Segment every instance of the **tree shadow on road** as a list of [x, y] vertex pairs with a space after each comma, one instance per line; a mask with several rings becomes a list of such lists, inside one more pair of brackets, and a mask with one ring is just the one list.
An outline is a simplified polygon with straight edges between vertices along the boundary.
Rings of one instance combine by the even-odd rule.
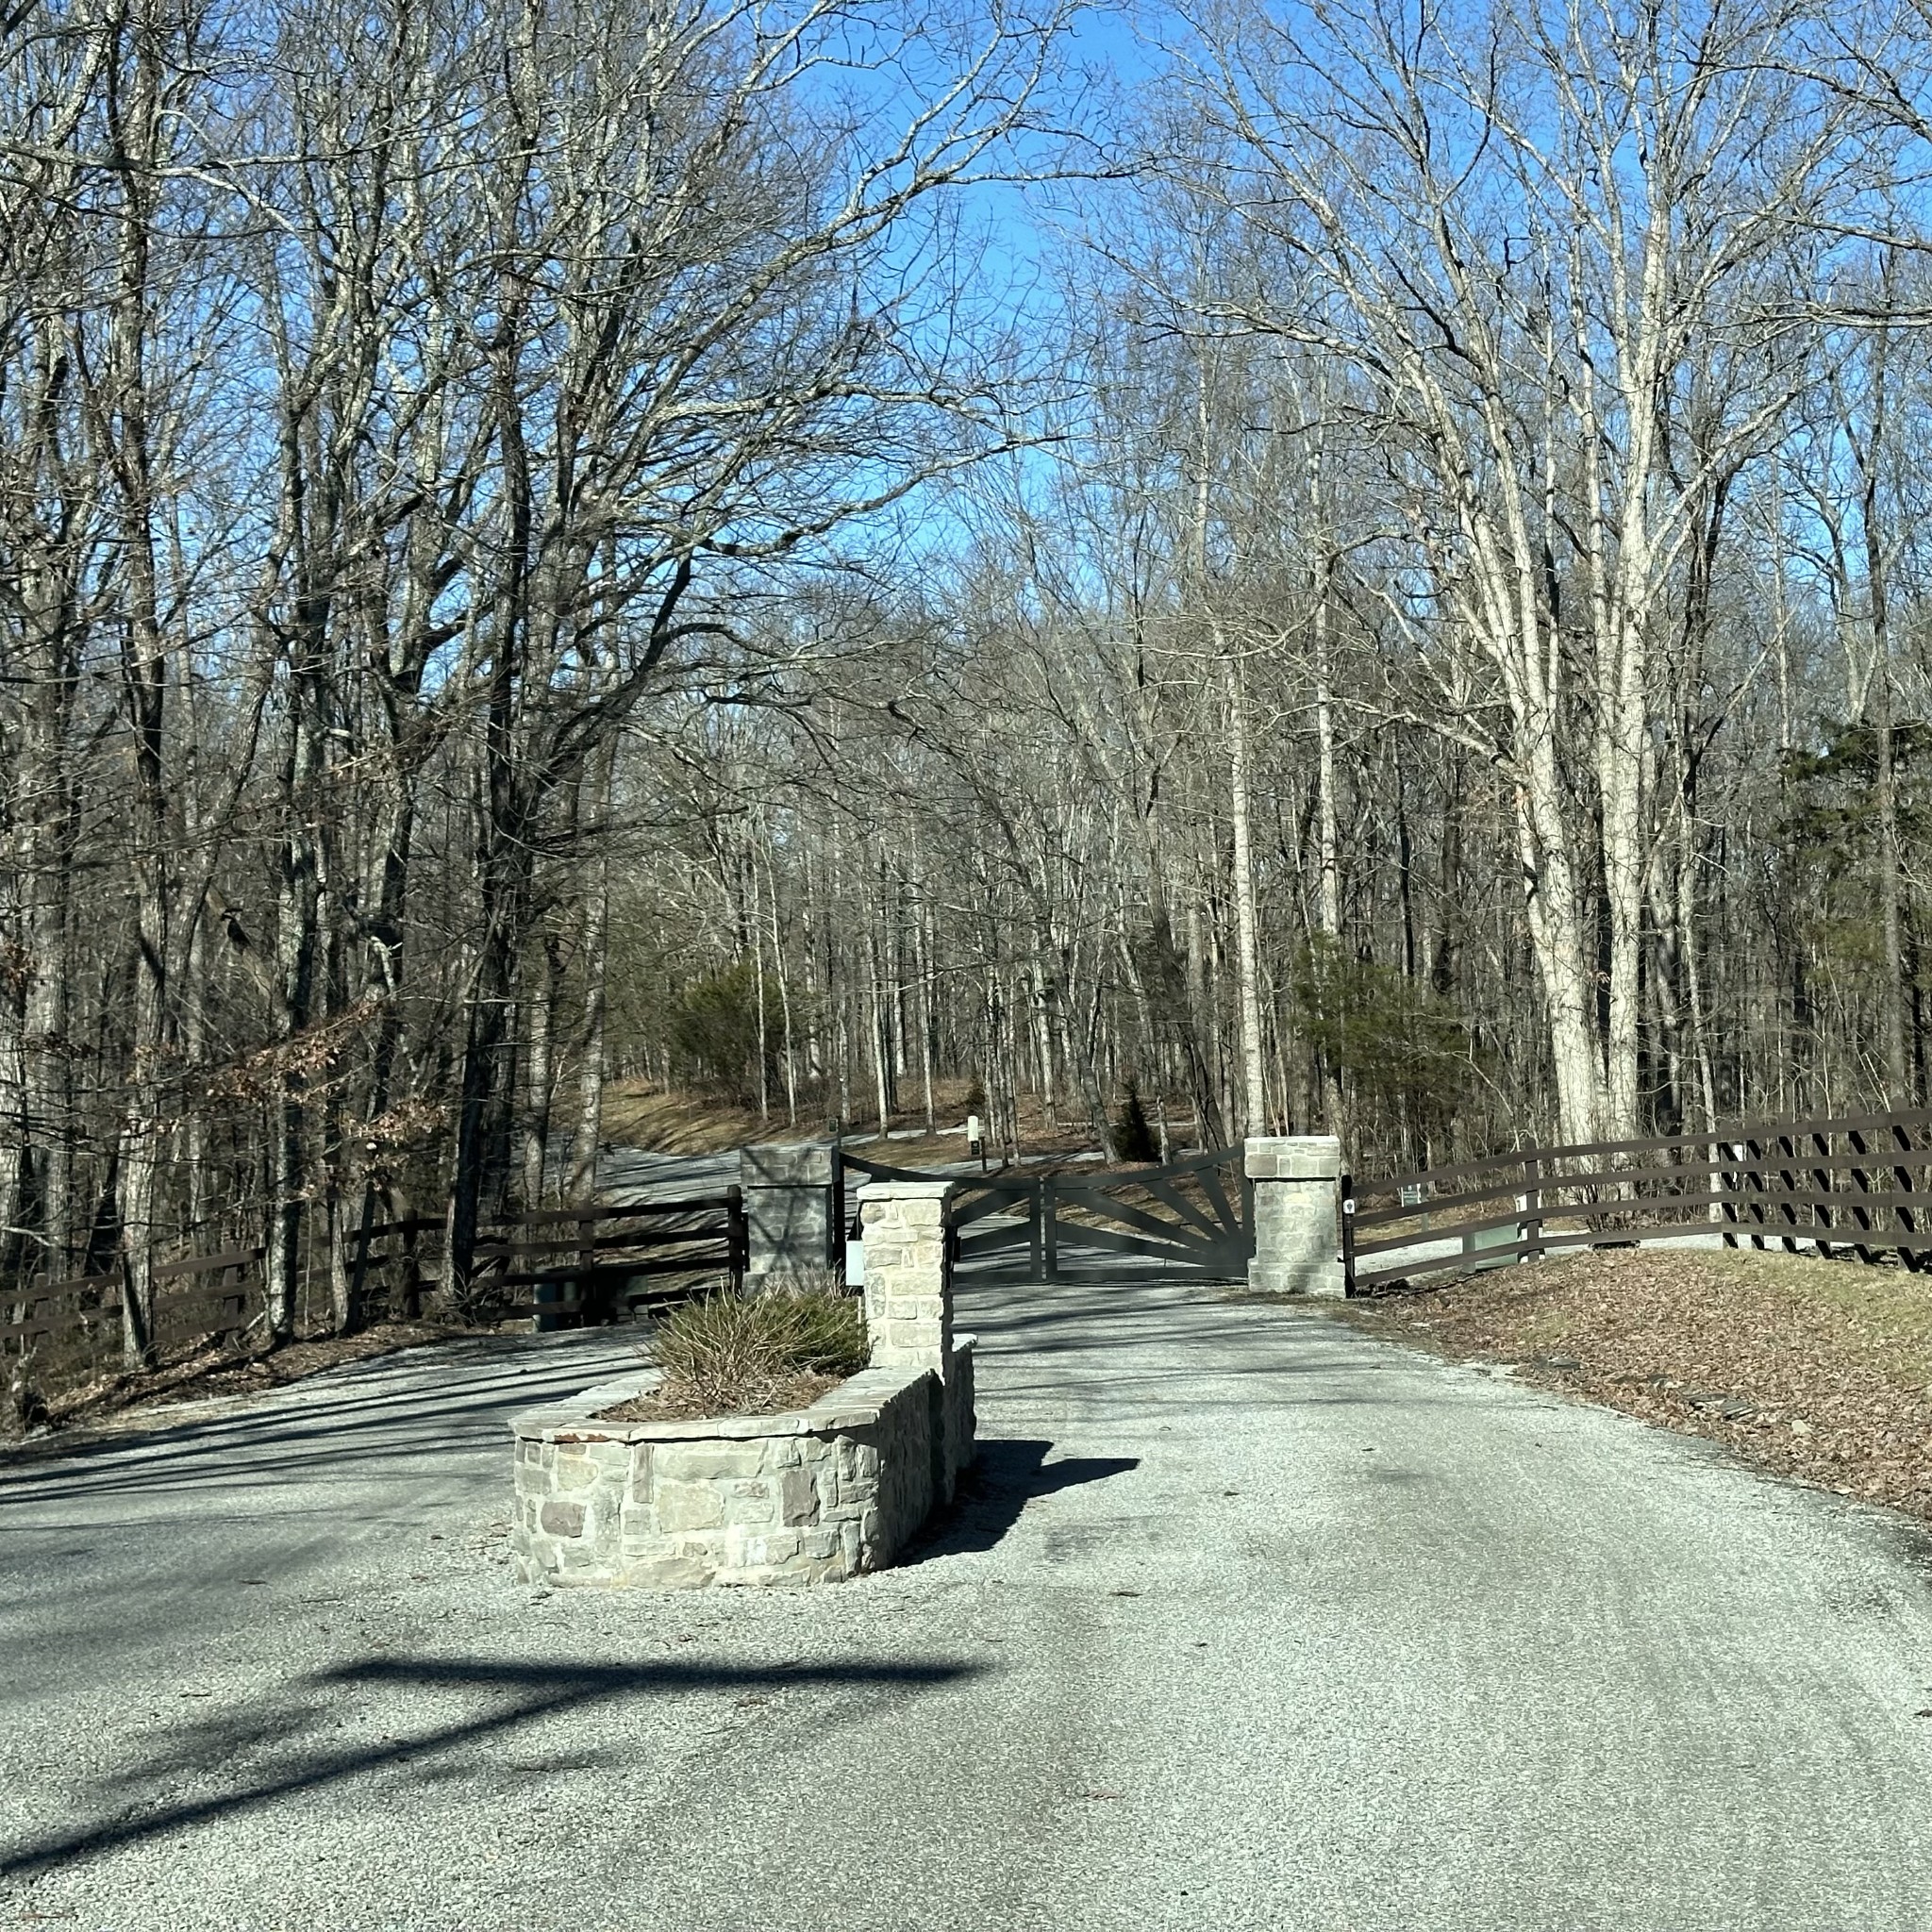
[[732, 1690], [761, 1693], [796, 1686], [841, 1686], [916, 1691], [974, 1675], [972, 1664], [844, 1662], [740, 1668], [704, 1664], [536, 1663], [464, 1658], [367, 1657], [306, 1678], [283, 1693], [289, 1729], [300, 1733], [303, 1703], [358, 1690], [418, 1695], [425, 1690], [450, 1691], [464, 1708], [442, 1721], [356, 1746], [285, 1751], [218, 1794], [156, 1805], [128, 1816], [125, 1790], [190, 1765], [233, 1764], [265, 1735], [260, 1712], [250, 1710], [176, 1731], [144, 1774], [131, 1772], [116, 1779], [103, 1816], [17, 1847], [0, 1859], [0, 1879], [30, 1878], [78, 1858], [242, 1814], [292, 1796], [324, 1791], [398, 1767], [409, 1767], [423, 1783], [462, 1774], [449, 1762], [474, 1744], [489, 1743], [498, 1755], [520, 1729], [553, 1716], [576, 1714], [625, 1698]]
[[960, 1474], [955, 1501], [900, 1560], [909, 1565], [940, 1557], [990, 1551], [999, 1543], [1032, 1499], [1136, 1470], [1141, 1459], [1134, 1457], [1090, 1457], [1045, 1460], [1054, 1444], [1044, 1440], [1016, 1439], [981, 1441], [974, 1463]]
[[566, 1398], [642, 1360], [633, 1342], [625, 1360], [579, 1359], [580, 1353], [533, 1347], [530, 1337], [468, 1337], [414, 1352], [415, 1361], [381, 1356], [281, 1386], [223, 1413], [171, 1422], [158, 1407], [151, 1424], [124, 1434], [49, 1441], [0, 1455], [0, 1509], [45, 1504], [79, 1491], [92, 1502], [112, 1495], [150, 1496], [185, 1489], [250, 1489], [272, 1483], [312, 1484], [317, 1473], [425, 1457], [445, 1465], [458, 1453], [507, 1454], [506, 1421], [519, 1411]]

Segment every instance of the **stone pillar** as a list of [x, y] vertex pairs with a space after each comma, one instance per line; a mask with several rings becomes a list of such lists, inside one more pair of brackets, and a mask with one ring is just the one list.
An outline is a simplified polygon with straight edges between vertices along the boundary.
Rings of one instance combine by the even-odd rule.
[[1249, 1286], [1257, 1291], [1341, 1298], [1346, 1291], [1340, 1257], [1339, 1194], [1341, 1167], [1340, 1141], [1333, 1136], [1251, 1138], [1244, 1142], [1244, 1171], [1253, 1187], [1255, 1250], [1249, 1271]]
[[931, 1182], [881, 1181], [870, 1183], [859, 1189], [865, 1263], [864, 1300], [874, 1367], [930, 1368], [944, 1381], [953, 1372], [952, 1273], [944, 1213], [956, 1182], [942, 1180]]
[[840, 1250], [833, 1226], [833, 1144], [821, 1142], [747, 1146], [741, 1150], [739, 1182], [743, 1199], [749, 1248], [746, 1285], [752, 1291], [777, 1275], [827, 1267]]
[[872, 1367], [927, 1372], [932, 1491], [941, 1502], [952, 1502], [958, 1472], [974, 1457], [974, 1336], [954, 1336], [951, 1238], [944, 1218], [956, 1182], [879, 1181], [864, 1185], [858, 1191], [865, 1266], [863, 1291]]

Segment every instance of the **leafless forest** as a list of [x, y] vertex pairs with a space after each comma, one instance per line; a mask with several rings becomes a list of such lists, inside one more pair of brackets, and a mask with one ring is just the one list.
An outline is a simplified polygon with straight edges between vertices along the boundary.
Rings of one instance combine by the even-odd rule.
[[492, 1214], [586, 1192], [607, 1080], [631, 1074], [727, 1091], [788, 1132], [924, 1120], [973, 1084], [1008, 1145], [1020, 1092], [1108, 1142], [1129, 1085], [1174, 1148], [1326, 1123], [1368, 1162], [1702, 1127], [1743, 1114], [1926, 1098], [1931, 785], [1932, 15], [1911, 6], [1479, 0], [1450, 9], [1255, 1], [1103, 20], [958, 2], [276, 0], [24, 0], [0, 18], [0, 1227], [8, 1279], [124, 1268], [136, 1354], [156, 1265], [238, 1241], [261, 1243], [269, 1329], [289, 1333], [298, 1274], [325, 1274], [349, 1323], [347, 1241], [371, 1212], [447, 1211], [454, 1281]]

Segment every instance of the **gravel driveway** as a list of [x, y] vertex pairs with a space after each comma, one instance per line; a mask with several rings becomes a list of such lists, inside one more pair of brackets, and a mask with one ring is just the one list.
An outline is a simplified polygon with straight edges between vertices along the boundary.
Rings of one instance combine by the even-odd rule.
[[510, 1410], [610, 1372], [629, 1351], [608, 1334], [460, 1345], [357, 1366], [137, 1442], [7, 1469], [0, 1478], [0, 1921], [144, 1932], [436, 1928], [434, 1932], [1112, 1932], [1222, 1928], [1923, 1930], [1932, 1920], [1932, 1575], [1923, 1545], [1887, 1519], [1729, 1468], [1702, 1445], [1358, 1336], [1316, 1315], [1147, 1283], [1128, 1288], [981, 1292], [983, 1477], [978, 1494], [908, 1568], [809, 1594], [542, 1595], [508, 1583], [502, 1540]]

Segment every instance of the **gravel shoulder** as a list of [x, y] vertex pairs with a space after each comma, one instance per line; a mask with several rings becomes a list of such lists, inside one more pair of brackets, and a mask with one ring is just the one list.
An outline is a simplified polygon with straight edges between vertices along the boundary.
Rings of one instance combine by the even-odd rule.
[[975, 1491], [907, 1568], [810, 1593], [552, 1594], [513, 1587], [501, 1561], [509, 1411], [617, 1372], [628, 1346], [600, 1335], [503, 1340], [335, 1371], [197, 1430], [1, 1474], [0, 1921], [103, 1928], [633, 1932], [1129, 1932], [1200, 1927], [1381, 1932], [1713, 1927], [1919, 1932], [1932, 1918], [1932, 1626], [1925, 1550], [1890, 1517], [1744, 1472], [1696, 1441], [1292, 1309], [1151, 1282], [980, 1298], [982, 1468]]

